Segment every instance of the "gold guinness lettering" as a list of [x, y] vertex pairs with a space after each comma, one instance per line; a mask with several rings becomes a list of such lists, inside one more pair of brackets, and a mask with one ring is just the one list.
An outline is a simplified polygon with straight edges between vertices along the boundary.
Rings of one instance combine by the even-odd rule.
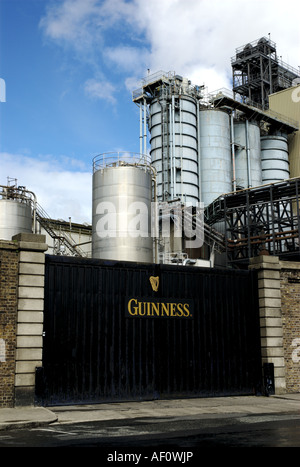
[[132, 306], [133, 301], [134, 302], [137, 303], [137, 300], [136, 299], [132, 299], [128, 301], [128, 311], [130, 315], [135, 316], [138, 314], [138, 307], [134, 306]]
[[193, 317], [193, 304], [192, 300], [173, 300], [169, 302], [163, 299], [158, 300], [151, 298], [147, 299], [143, 298], [127, 298], [126, 315], [128, 317], [139, 317], [143, 318], [147, 317], [154, 318], [181, 318], [188, 319]]

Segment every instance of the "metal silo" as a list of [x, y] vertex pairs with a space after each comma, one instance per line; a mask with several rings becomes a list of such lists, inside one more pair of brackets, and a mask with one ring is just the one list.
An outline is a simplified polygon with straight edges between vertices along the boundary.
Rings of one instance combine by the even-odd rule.
[[185, 93], [188, 89], [184, 89], [183, 95], [174, 94], [168, 89], [171, 94], [168, 98], [162, 93], [162, 95], [152, 100], [149, 106], [149, 119], [150, 143], [151, 147], [150, 152], [152, 164], [157, 173], [157, 192], [158, 200], [162, 201], [179, 198], [184, 202], [195, 203], [199, 201], [199, 177], [197, 135], [197, 100]]
[[288, 143], [287, 137], [283, 136], [268, 135], [261, 138], [261, 149], [262, 171], [262, 183], [271, 183], [290, 178], [289, 164]]
[[208, 110], [202, 110], [199, 112], [200, 144], [200, 152], [199, 156], [200, 160], [201, 180], [201, 200], [206, 207], [214, 200], [221, 195], [232, 191], [231, 147], [230, 144], [230, 122], [229, 115], [225, 112], [220, 110], [210, 109]]
[[247, 121], [238, 121], [234, 123], [234, 141], [236, 146], [235, 153], [235, 163], [236, 183], [237, 189], [254, 187], [262, 184], [261, 150], [260, 135], [260, 128], [256, 123]]
[[33, 210], [34, 200], [32, 199], [33, 193], [28, 191], [24, 187], [8, 186], [1, 186], [0, 198], [0, 239], [7, 240], [11, 240], [13, 236], [22, 233], [32, 233], [34, 221]]
[[10, 200], [6, 200], [2, 199], [0, 202], [0, 239], [7, 240], [11, 240], [12, 236], [16, 235], [20, 233], [32, 233], [32, 216], [31, 209], [30, 205], [18, 201]]
[[153, 262], [153, 241], [151, 235], [151, 211], [152, 189], [152, 170], [149, 164], [145, 163], [138, 157], [125, 153], [97, 155], [93, 161], [92, 238], [92, 257], [109, 260], [143, 262]]

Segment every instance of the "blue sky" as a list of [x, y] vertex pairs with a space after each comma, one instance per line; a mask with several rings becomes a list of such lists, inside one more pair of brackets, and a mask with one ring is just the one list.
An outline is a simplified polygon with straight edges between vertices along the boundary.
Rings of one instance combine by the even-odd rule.
[[300, 64], [299, 15], [299, 1], [255, 0], [251, 2], [240, 0], [0, 0], [0, 77], [6, 82], [6, 102], [0, 102], [0, 184], [5, 185], [8, 177], [17, 178], [18, 183], [35, 192], [39, 202], [51, 217], [66, 219], [70, 216], [76, 222], [91, 222], [92, 158], [97, 154], [110, 151], [139, 151], [139, 123], [138, 108], [132, 101], [132, 90], [139, 86], [139, 80], [146, 76], [148, 68], [153, 73], [160, 70], [174, 71], [192, 80], [193, 84], [206, 85], [209, 91], [231, 86], [231, 71], [230, 58], [235, 54], [235, 48], [269, 34], [276, 43], [278, 55], [295, 68]]

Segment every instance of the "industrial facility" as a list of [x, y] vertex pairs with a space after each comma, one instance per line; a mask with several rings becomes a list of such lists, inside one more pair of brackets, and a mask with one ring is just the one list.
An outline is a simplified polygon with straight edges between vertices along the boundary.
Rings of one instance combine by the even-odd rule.
[[[247, 267], [250, 257], [265, 253], [295, 259], [299, 258], [299, 205], [298, 200], [300, 169], [299, 145], [299, 71], [286, 64], [277, 56], [276, 43], [265, 37], [237, 49], [232, 61], [232, 90], [223, 89], [208, 94], [206, 87], [193, 84], [189, 79], [172, 72], [158, 72], [143, 79], [140, 88], [133, 92], [132, 101], [139, 107], [140, 143], [140, 154], [124, 153], [100, 154], [93, 159], [93, 174], [92, 225], [81, 225], [66, 221], [53, 220], [39, 205], [34, 194], [16, 183], [1, 187], [0, 214], [0, 238], [11, 240], [12, 235], [21, 232], [46, 233], [50, 253], [57, 254], [146, 263], [178, 264], [211, 267]], [[194, 242], [197, 225], [201, 225], [201, 242]]]
[[84, 257], [91, 257], [91, 225], [72, 223], [71, 218], [68, 221], [52, 219], [38, 203], [36, 195], [24, 186], [19, 186], [17, 180], [8, 177], [7, 181], [7, 185], [0, 185], [0, 240], [11, 240], [13, 236], [22, 233], [28, 233], [41, 234], [45, 235], [49, 254], [60, 255], [66, 255]]
[[0, 381], [9, 382], [0, 385], [0, 406], [77, 404], [166, 398], [275, 394], [300, 392], [299, 346], [300, 222], [299, 202], [300, 180], [300, 74], [277, 57], [276, 44], [265, 37], [237, 49], [232, 61], [232, 89], [211, 92], [174, 72], [159, 72], [147, 75], [132, 95], [132, 102], [139, 110], [139, 152], [100, 153], [92, 159], [92, 225], [76, 224], [70, 218], [54, 220], [42, 208], [33, 192], [12, 179], [0, 187], [0, 265], [2, 278], [0, 300], [0, 336], [2, 345]]
[[282, 257], [298, 258], [299, 252], [299, 208], [298, 203], [299, 151], [298, 133], [300, 117], [298, 100], [294, 98], [299, 90], [299, 71], [285, 64], [277, 56], [275, 43], [265, 37], [236, 49], [236, 55], [232, 58], [233, 90], [220, 90], [213, 93], [206, 93], [204, 86], [193, 85], [188, 79], [171, 72], [167, 73], [161, 72], [146, 77], [141, 84], [141, 88], [133, 92], [133, 101], [140, 107], [140, 151], [145, 152], [147, 135], [146, 125], [149, 129], [151, 162], [156, 170], [157, 199], [164, 205], [180, 201], [183, 211], [188, 203], [201, 203], [204, 210], [204, 244], [201, 251], [187, 251], [183, 240], [180, 251], [170, 250], [163, 241], [159, 242], [159, 256], [162, 262], [175, 262], [188, 253], [189, 258], [211, 260], [213, 256], [215, 265], [244, 267], [251, 256], [256, 256], [262, 251]]

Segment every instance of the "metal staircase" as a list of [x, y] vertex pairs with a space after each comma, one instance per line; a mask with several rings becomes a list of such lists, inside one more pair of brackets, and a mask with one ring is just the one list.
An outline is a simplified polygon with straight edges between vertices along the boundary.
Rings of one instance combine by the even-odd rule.
[[36, 202], [35, 210], [36, 208], [36, 218], [39, 223], [51, 237], [54, 241], [54, 255], [64, 255], [80, 257], [86, 257], [87, 255], [75, 242], [69, 233], [65, 231], [61, 231], [57, 234], [57, 230], [54, 225], [52, 220], [42, 207]]
[[162, 223], [165, 218], [167, 222], [171, 219], [174, 224], [176, 229], [181, 229], [183, 219], [186, 224], [185, 227], [185, 232], [189, 231], [191, 233], [200, 227], [200, 235], [203, 236], [203, 242], [213, 250], [221, 254], [226, 251], [226, 242], [225, 235], [221, 233], [205, 222], [205, 214], [203, 213], [201, 208], [197, 209], [193, 212], [178, 200], [177, 202], [171, 203], [165, 202], [159, 203], [160, 207], [160, 220]]
[[[226, 252], [226, 244], [225, 235], [219, 232], [204, 221], [204, 215], [200, 216], [199, 222], [203, 223], [203, 242], [207, 245], [220, 253]], [[189, 209], [185, 209], [184, 215], [186, 220], [190, 223], [190, 225], [194, 228], [197, 221], [196, 216], [198, 214], [192, 214]]]

